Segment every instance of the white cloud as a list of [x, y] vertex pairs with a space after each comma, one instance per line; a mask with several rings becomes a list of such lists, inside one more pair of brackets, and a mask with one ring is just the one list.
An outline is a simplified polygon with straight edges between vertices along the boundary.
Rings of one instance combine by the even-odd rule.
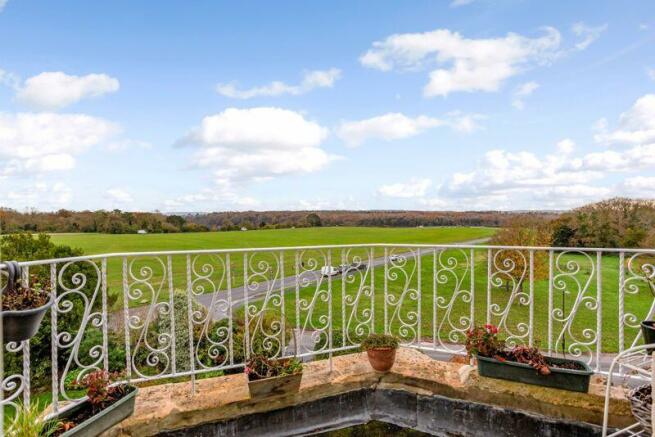
[[575, 148], [575, 142], [570, 139], [563, 139], [556, 144], [557, 151], [564, 155], [570, 155], [573, 151]]
[[451, 112], [443, 119], [421, 115], [413, 118], [400, 113], [389, 113], [357, 121], [346, 121], [341, 123], [337, 130], [337, 136], [343, 140], [349, 146], [353, 147], [358, 146], [367, 141], [372, 140], [391, 141], [409, 138], [420, 134], [429, 129], [441, 126], [448, 126], [457, 131], [465, 133], [470, 133], [478, 128], [477, 121], [482, 117], [476, 114], [463, 114], [459, 112]]
[[70, 170], [75, 166], [75, 156], [83, 152], [90, 147], [101, 143], [107, 140], [119, 130], [118, 126], [105, 120], [81, 114], [27, 113], [12, 114], [6, 113], [0, 113], [0, 176], [18, 175], [27, 172], [31, 174], [53, 171]]
[[305, 119], [300, 113], [279, 108], [269, 107], [259, 107], [248, 109], [229, 108], [218, 114], [205, 117], [197, 128], [179, 142], [200, 146], [193, 159], [194, 165], [211, 169], [218, 184], [227, 190], [232, 188], [234, 183], [256, 180], [296, 173], [310, 173], [323, 169], [333, 158], [319, 146], [329, 134], [327, 130], [316, 123]]
[[[596, 151], [574, 156], [575, 144], [570, 138], [562, 140], [556, 144], [556, 153], [540, 156], [532, 152], [511, 152], [503, 150], [488, 151], [473, 171], [454, 173], [438, 190], [438, 202], [451, 201], [459, 205], [488, 204], [516, 209], [517, 205], [539, 207], [565, 208], [611, 196], [621, 195], [653, 197], [652, 189], [655, 178], [639, 174], [639, 172], [651, 172], [655, 167], [655, 95], [645, 95], [638, 99], [633, 106], [619, 117], [619, 127], [613, 131], [608, 131], [606, 118], [596, 123], [596, 140], [618, 146], [610, 150]], [[607, 183], [610, 174], [619, 175], [630, 175], [617, 183]]]
[[17, 93], [17, 98], [19, 102], [41, 109], [60, 109], [89, 97], [96, 97], [119, 90], [119, 81], [105, 74], [91, 74], [83, 76], [68, 75], [62, 72], [44, 72], [40, 74], [27, 79]]
[[579, 42], [574, 45], [577, 50], [584, 50], [590, 46], [593, 42], [599, 38], [601, 34], [607, 30], [607, 24], [595, 27], [591, 27], [582, 22], [578, 22], [572, 26], [572, 30], [575, 35], [581, 38]]
[[114, 152], [125, 151], [132, 151], [138, 149], [148, 149], [152, 148], [152, 144], [148, 142], [144, 141], [137, 140], [131, 139], [121, 139], [107, 144], [107, 150]]
[[452, 92], [497, 91], [504, 81], [532, 65], [548, 62], [556, 57], [560, 45], [561, 35], [555, 28], [546, 27], [541, 37], [531, 38], [512, 33], [502, 38], [468, 39], [455, 32], [445, 29], [422, 33], [393, 34], [382, 41], [375, 41], [372, 48], [360, 57], [360, 62], [367, 67], [387, 71], [394, 69], [404, 69], [417, 70], [426, 66], [432, 68], [436, 65], [445, 67], [433, 69], [429, 75], [429, 81], [423, 90], [426, 97], [445, 96]]
[[655, 94], [648, 94], [639, 98], [629, 110], [621, 114], [619, 121], [618, 128], [612, 131], [607, 130], [607, 120], [600, 120], [596, 124], [595, 128], [597, 133], [594, 137], [597, 142], [608, 144], [645, 144], [655, 142]]
[[363, 120], [342, 122], [336, 134], [350, 146], [357, 146], [368, 140], [374, 139], [388, 141], [408, 138], [419, 134], [428, 129], [443, 125], [444, 121], [440, 119], [421, 115], [412, 119], [400, 113], [388, 113], [382, 115]]
[[305, 72], [301, 83], [297, 85], [289, 85], [280, 81], [274, 81], [266, 85], [243, 90], [239, 90], [234, 83], [223, 83], [216, 86], [216, 92], [228, 98], [247, 99], [263, 96], [270, 97], [284, 95], [284, 94], [297, 95], [304, 94], [318, 88], [331, 88], [337, 80], [341, 78], [341, 70], [334, 68], [327, 70], [317, 70]]
[[655, 177], [649, 176], [633, 176], [625, 179], [620, 188], [623, 195], [635, 197], [653, 198], [653, 187], [655, 187]]
[[9, 0], [0, 0], [0, 12], [2, 12], [2, 11], [6, 5], [8, 1]]
[[130, 193], [120, 188], [109, 188], [105, 193], [108, 198], [113, 202], [123, 204], [128, 203], [132, 203], [134, 200]]
[[539, 88], [539, 83], [532, 81], [521, 84], [515, 90], [513, 94], [513, 99], [512, 104], [515, 108], [520, 109], [524, 109], [524, 99], [529, 96], [535, 91]]
[[39, 210], [54, 210], [68, 206], [71, 202], [73, 195], [72, 189], [67, 185], [61, 182], [47, 183], [42, 181], [38, 181], [33, 183], [14, 186], [6, 190], [0, 190], [0, 204], [5, 205], [11, 205], [15, 208], [23, 207], [28, 208], [38, 207]]
[[227, 192], [219, 188], [218, 190], [204, 189], [197, 193], [182, 195], [173, 199], [169, 199], [164, 202], [164, 209], [168, 211], [187, 211], [191, 210], [196, 211], [205, 208], [234, 209], [251, 209], [260, 205], [260, 201], [252, 197], [239, 194], [235, 192]]
[[107, 139], [119, 130], [118, 126], [106, 120], [82, 114], [30, 113], [20, 113], [16, 114], [0, 113], [0, 157], [33, 158], [46, 155], [66, 153], [71, 154], [79, 153]]
[[424, 178], [426, 179], [412, 179], [406, 183], [399, 183], [383, 185], [377, 190], [379, 194], [386, 197], [401, 198], [421, 198], [425, 196], [432, 183], [430, 179]]
[[474, 2], [476, 0], [452, 0], [450, 4], [450, 7], [454, 8], [462, 6], [468, 5]]

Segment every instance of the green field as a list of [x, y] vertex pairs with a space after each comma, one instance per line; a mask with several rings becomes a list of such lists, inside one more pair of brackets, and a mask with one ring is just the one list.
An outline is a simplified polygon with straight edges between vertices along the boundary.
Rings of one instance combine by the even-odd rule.
[[[512, 281], [502, 274], [499, 282], [489, 285], [488, 249], [473, 249], [474, 274], [470, 273], [471, 249], [430, 250], [414, 258], [371, 266], [371, 260], [398, 255], [402, 256], [415, 249], [393, 246], [399, 244], [444, 244], [470, 241], [493, 236], [494, 228], [451, 227], [435, 228], [367, 228], [328, 227], [261, 231], [135, 235], [79, 234], [52, 234], [53, 242], [80, 248], [88, 255], [96, 254], [205, 249], [236, 249], [228, 255], [206, 255], [136, 256], [130, 255], [107, 258], [107, 280], [112, 312], [121, 309], [126, 284], [131, 308], [168, 300], [170, 289], [192, 290], [197, 295], [215, 292], [219, 299], [227, 298], [227, 277], [233, 287], [294, 275], [297, 270], [318, 270], [324, 265], [350, 264], [359, 261], [369, 267], [353, 271], [344, 278], [340, 275], [291, 288], [271, 287], [266, 299], [260, 298], [249, 303], [250, 327], [257, 326], [257, 319], [264, 314], [272, 321], [282, 321], [286, 328], [295, 327], [324, 345], [329, 331], [333, 348], [355, 345], [367, 332], [390, 332], [408, 342], [421, 341], [447, 347], [464, 342], [465, 331], [473, 324], [491, 323], [500, 324], [503, 335], [516, 334], [517, 343], [528, 342], [527, 327], [531, 317], [529, 304], [514, 301], [504, 323], [501, 315], [511, 297]], [[544, 349], [549, 345], [560, 351], [578, 343], [583, 356], [595, 355], [598, 327], [602, 330], [601, 352], [610, 353], [619, 350], [619, 257], [611, 254], [602, 256], [602, 292], [597, 291], [596, 255], [563, 254], [560, 259], [555, 251], [552, 309], [563, 314], [552, 319], [552, 336], [548, 338], [549, 281], [546, 275], [535, 280], [532, 318], [533, 342]], [[633, 293], [625, 292], [624, 313], [634, 315], [633, 324], [646, 317], [653, 301], [648, 282], [635, 280]], [[237, 249], [254, 248], [356, 244], [361, 243], [385, 243], [386, 247], [342, 249], [277, 250], [245, 254]], [[218, 343], [223, 339], [218, 330], [200, 331], [202, 321], [194, 325], [194, 345], [209, 338]], [[287, 337], [269, 326], [258, 325], [251, 337]], [[630, 346], [639, 330], [625, 325], [625, 348]], [[83, 285], [88, 298], [97, 282], [91, 276]], [[244, 305], [236, 305], [233, 310], [234, 317], [244, 317]], [[526, 297], [531, 293], [527, 271], [522, 289]], [[130, 331], [132, 349], [139, 334], [138, 326]], [[74, 271], [64, 272], [65, 282], [70, 288]], [[175, 312], [175, 318], [183, 318], [181, 326], [188, 326], [185, 312]], [[127, 261], [128, 279], [123, 284], [123, 260]], [[576, 304], [577, 310], [567, 330], [567, 318]], [[501, 256], [491, 274], [496, 276], [503, 261]], [[596, 305], [602, 305], [602, 318], [598, 321]], [[71, 299], [79, 305], [82, 301], [73, 292]], [[636, 279], [626, 267], [626, 280]], [[497, 306], [496, 313], [488, 313], [489, 304]], [[100, 267], [100, 261], [94, 261], [91, 272]], [[119, 333], [117, 343], [122, 348], [123, 335]], [[50, 394], [41, 392], [37, 390], [44, 401]], [[187, 278], [187, 261], [192, 270]], [[168, 277], [168, 261], [173, 275]], [[90, 266], [89, 262], [75, 262], [82, 265]], [[473, 294], [473, 306], [467, 299]], [[59, 262], [57, 272], [65, 266]], [[156, 317], [168, 317], [163, 312]], [[527, 259], [528, 252], [520, 251]]]
[[[254, 248], [372, 243], [403, 244], [407, 243], [428, 244], [440, 244], [462, 242], [493, 236], [495, 228], [475, 227], [387, 228], [322, 227], [315, 228], [199, 233], [135, 235], [131, 234], [112, 235], [108, 234], [52, 234], [53, 242], [80, 248], [88, 255], [112, 253]], [[139, 257], [127, 256], [129, 284], [137, 289], [142, 267], [152, 268], [152, 279], [148, 282], [154, 286], [154, 290], [146, 287], [144, 296], [130, 301], [130, 306], [137, 306], [152, 302], [154, 293], [158, 301], [167, 299], [170, 288], [165, 272], [167, 257]], [[289, 276], [296, 268], [293, 251], [284, 251], [282, 263], [277, 263], [274, 257], [279, 255], [278, 250], [273, 253], [264, 251], [248, 257], [251, 267], [248, 272], [251, 276], [257, 269], [257, 263], [265, 262], [283, 269], [278, 273]], [[107, 260], [108, 293], [117, 299], [114, 305], [115, 310], [122, 307], [123, 288], [122, 257], [112, 257]], [[173, 289], [187, 289], [186, 255], [172, 255], [171, 259]], [[244, 285], [244, 255], [240, 253], [231, 254], [230, 264], [231, 286], [236, 287]], [[198, 255], [191, 258], [194, 280], [203, 265], [210, 265], [220, 269], [217, 262], [225, 260], [209, 255]], [[339, 251], [311, 251], [304, 252], [305, 257], [323, 257], [329, 252], [333, 259], [333, 264], [339, 264]], [[259, 275], [259, 279], [271, 279], [276, 272], [271, 267], [266, 273], [266, 278]], [[202, 281], [205, 288], [202, 292], [211, 292], [215, 290], [214, 285]], [[363, 250], [355, 249], [349, 255], [362, 255]]]
[[496, 228], [478, 227], [448, 227], [402, 228], [348, 227], [317, 227], [309, 228], [248, 231], [136, 235], [132, 234], [52, 234], [52, 241], [59, 244], [64, 244], [83, 249], [85, 254], [93, 254], [123, 252], [163, 251], [178, 250], [254, 248], [368, 243], [413, 243], [434, 244], [460, 242], [492, 236], [496, 232]]
[[[467, 241], [491, 236], [496, 231], [491, 228], [358, 228], [335, 227], [212, 233], [142, 235], [61, 234], [52, 236], [54, 241], [82, 248], [87, 254], [149, 251], [269, 247], [370, 243], [389, 243], [388, 253], [401, 254], [409, 249], [393, 248], [393, 244], [440, 244]], [[415, 260], [409, 259], [404, 267], [389, 270], [401, 274], [396, 278], [385, 278], [389, 299], [400, 298], [406, 290], [421, 290], [420, 298], [407, 293], [401, 306], [387, 305], [387, 326], [395, 334], [410, 340], [462, 342], [463, 317], [470, 317], [470, 306], [460, 292], [470, 290], [471, 274], [464, 262], [470, 251], [448, 250], [442, 256], [456, 260], [456, 265], [449, 273], [446, 264], [435, 264], [432, 253], [421, 255], [420, 275]], [[295, 290], [283, 292], [285, 319], [293, 326], [320, 327], [321, 316], [331, 312], [334, 332], [353, 333], [358, 323], [347, 318], [354, 315], [362, 321], [363, 310], [371, 306], [371, 298], [361, 294], [356, 306], [352, 302], [363, 286], [375, 288], [373, 321], [376, 331], [384, 330], [384, 308], [385, 268], [379, 265], [363, 277], [358, 272], [352, 281], [342, 282], [339, 277], [300, 288], [301, 309], [297, 312]], [[328, 264], [350, 263], [357, 257], [367, 260], [384, 256], [385, 248], [345, 250], [341, 249], [261, 252], [253, 255], [231, 254], [229, 269], [232, 287], [293, 275], [298, 267], [297, 260], [316, 260], [313, 270]], [[554, 269], [565, 291], [554, 289], [553, 310], [562, 309], [567, 316], [580, 291], [584, 291], [585, 300], [581, 304], [569, 328], [557, 342], [566, 321], [553, 321], [551, 340], [554, 346], [569, 345], [577, 340], [584, 342], [591, 340], [584, 337], [585, 328], [597, 329], [596, 311], [588, 306], [596, 295], [595, 256], [590, 259], [580, 255], [565, 255]], [[170, 288], [163, 266], [166, 257], [128, 258], [135, 265], [127, 271], [134, 274], [128, 282], [129, 289], [139, 288], [145, 293], [138, 299], [130, 299], [130, 307], [167, 299]], [[603, 351], [615, 351], [618, 347], [618, 256], [606, 255], [602, 260]], [[196, 294], [227, 290], [226, 256], [200, 255], [192, 258], [191, 278]], [[476, 250], [475, 255], [474, 295], [474, 321], [500, 323], [499, 315], [487, 316], [487, 250]], [[547, 346], [548, 279], [535, 280], [533, 314], [535, 343]], [[647, 283], [639, 283], [638, 294], [626, 294], [625, 311], [644, 317], [652, 300]], [[118, 297], [113, 309], [121, 309], [123, 292], [121, 258], [109, 258], [108, 263], [109, 294]], [[529, 306], [514, 302], [504, 328], [517, 334], [525, 341], [518, 324], [529, 321]], [[186, 256], [171, 256], [173, 288], [187, 289]], [[502, 286], [493, 285], [490, 302], [504, 308], [511, 293]], [[139, 273], [142, 266], [152, 267], [151, 288], [139, 286]], [[580, 270], [567, 276], [567, 262], [578, 263]], [[626, 343], [630, 343], [637, 331], [626, 326]], [[434, 336], [435, 294], [439, 299], [435, 314], [440, 335]], [[442, 282], [434, 284], [435, 272], [447, 272]], [[203, 280], [203, 266], [209, 266], [213, 269]], [[421, 322], [411, 319], [412, 313], [420, 314]], [[526, 275], [523, 291], [530, 291]], [[280, 307], [266, 309], [279, 315]], [[413, 329], [402, 331], [404, 323]], [[328, 285], [333, 292], [326, 298]], [[460, 294], [450, 303], [457, 289]], [[249, 265], [244, 275], [244, 260]], [[352, 299], [344, 304], [344, 295]]]

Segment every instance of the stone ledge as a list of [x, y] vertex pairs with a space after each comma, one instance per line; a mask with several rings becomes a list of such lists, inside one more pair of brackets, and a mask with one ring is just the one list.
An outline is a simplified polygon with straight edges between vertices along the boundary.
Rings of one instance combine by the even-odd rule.
[[[239, 374], [202, 380], [196, 383], [196, 395], [192, 397], [190, 382], [166, 384], [142, 388], [137, 398], [135, 414], [107, 432], [104, 436], [150, 436], [165, 431], [195, 427], [201, 424], [224, 421], [247, 415], [267, 412], [365, 389], [400, 390], [420, 396], [438, 396], [457, 400], [468, 401], [537, 414], [556, 419], [597, 424], [602, 424], [604, 397], [604, 385], [601, 378], [594, 377], [588, 394], [577, 393], [480, 377], [468, 365], [437, 361], [414, 349], [401, 348], [397, 354], [396, 364], [390, 373], [380, 374], [372, 370], [364, 353], [341, 356], [333, 358], [333, 369], [330, 373], [328, 360], [306, 363], [300, 390], [297, 394], [281, 397], [250, 400], [245, 374]], [[633, 422], [627, 401], [618, 395], [612, 406], [611, 425], [624, 426]]]

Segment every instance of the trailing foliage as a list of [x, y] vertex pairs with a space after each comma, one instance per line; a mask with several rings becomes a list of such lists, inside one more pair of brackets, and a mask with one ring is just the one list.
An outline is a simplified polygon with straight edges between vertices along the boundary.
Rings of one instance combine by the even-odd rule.
[[399, 346], [400, 342], [398, 338], [394, 336], [390, 335], [382, 334], [371, 334], [364, 338], [361, 343], [362, 350], [381, 349], [388, 349], [386, 348], [397, 349]]

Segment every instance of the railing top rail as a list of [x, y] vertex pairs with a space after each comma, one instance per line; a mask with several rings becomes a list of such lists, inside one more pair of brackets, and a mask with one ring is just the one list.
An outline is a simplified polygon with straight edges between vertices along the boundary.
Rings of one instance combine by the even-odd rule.
[[[509, 246], [465, 244], [432, 244], [384, 243], [364, 243], [359, 244], [318, 245], [312, 246], [292, 246], [248, 248], [209, 249], [187, 250], [129, 252], [121, 252], [87, 255], [73, 257], [26, 261], [18, 263], [22, 266], [31, 266], [110, 258], [160, 256], [217, 254], [230, 253], [248, 253], [282, 251], [311, 250], [365, 248], [381, 248], [386, 247], [416, 249], [456, 249], [509, 250], [532, 250], [566, 252], [579, 252], [630, 253], [635, 252], [655, 255], [655, 249], [637, 248], [590, 248], [568, 247], [536, 246]], [[4, 267], [5, 263], [0, 263], [0, 268]]]

